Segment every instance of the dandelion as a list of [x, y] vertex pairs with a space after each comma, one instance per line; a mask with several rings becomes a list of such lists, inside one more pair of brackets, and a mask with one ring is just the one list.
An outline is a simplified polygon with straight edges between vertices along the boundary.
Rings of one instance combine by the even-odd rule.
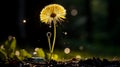
[[[52, 4], [45, 6], [40, 13], [40, 18], [41, 22], [48, 24], [50, 24], [50, 27], [53, 21], [54, 27], [54, 36], [52, 44], [52, 47], [50, 41], [51, 34], [49, 31], [47, 34], [49, 47], [51, 55], [50, 59], [51, 59], [54, 48], [55, 44], [56, 36], [56, 26], [57, 22], [59, 22], [63, 21], [66, 17], [65, 18], [66, 14], [66, 11], [63, 6], [62, 6], [58, 4]], [[50, 37], [49, 35], [50, 33]]]
[[51, 24], [53, 20], [54, 21], [58, 22], [63, 21], [64, 18], [65, 20], [66, 11], [63, 6], [62, 6], [58, 4], [51, 4], [46, 6], [45, 5], [45, 9], [44, 7], [40, 14], [40, 17], [41, 21], [47, 24]]

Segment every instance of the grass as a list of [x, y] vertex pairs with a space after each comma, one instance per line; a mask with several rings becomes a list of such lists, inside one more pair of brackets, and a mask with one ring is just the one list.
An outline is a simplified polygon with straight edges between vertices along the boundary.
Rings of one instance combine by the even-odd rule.
[[[113, 45], [109, 46], [111, 45], [107, 46], [109, 45], [103, 45], [105, 46], [101, 45], [97, 44], [98, 45], [89, 45], [86, 44], [81, 46], [84, 46], [84, 49], [82, 50], [78, 49], [80, 48], [78, 47], [75, 48], [76, 47], [74, 46], [70, 47], [71, 49], [70, 53], [69, 54], [65, 54], [64, 52], [64, 48], [55, 48], [54, 53], [58, 55], [58, 60], [69, 59], [70, 59], [77, 56], [78, 55], [80, 55], [81, 59], [91, 58], [96, 57], [103, 59], [104, 58], [111, 60], [114, 58], [119, 59], [120, 61], [120, 52], [119, 54], [120, 51], [119, 46], [111, 46]], [[28, 49], [30, 48], [26, 49], [30, 52], [34, 50], [34, 48]], [[49, 53], [49, 51], [48, 51], [49, 49], [44, 49], [43, 48], [44, 52], [48, 52]], [[73, 47], [74, 47], [74, 49], [72, 48]]]
[[118, 60], [119, 59], [120, 61], [120, 55], [119, 51], [120, 51], [119, 47], [114, 47], [116, 46], [112, 47], [114, 46], [103, 46], [97, 45], [93, 47], [91, 46], [92, 47], [87, 47], [83, 50], [70, 50], [72, 51], [68, 54], [66, 54], [65, 55], [64, 50], [60, 49], [55, 49], [54, 53], [58, 55], [59, 57], [59, 59], [64, 59], [62, 58], [66, 59], [70, 59], [77, 56], [78, 55], [82, 56], [81, 57], [81, 59], [91, 58], [95, 57], [103, 59], [107, 59], [112, 60], [115, 58]]

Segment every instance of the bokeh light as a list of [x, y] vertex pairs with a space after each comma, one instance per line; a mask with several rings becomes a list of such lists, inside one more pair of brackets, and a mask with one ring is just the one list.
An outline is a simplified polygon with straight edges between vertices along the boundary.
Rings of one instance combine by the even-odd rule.
[[38, 51], [39, 50], [38, 46], [36, 49], [35, 47], [35, 51]]
[[25, 19], [21, 22], [26, 23], [26, 20]]
[[11, 41], [13, 37], [14, 36], [9, 35], [8, 38], [9, 41]]
[[65, 48], [64, 50], [65, 54], [69, 54], [70, 52], [70, 48]]
[[20, 52], [17, 50], [16, 49], [15, 54], [16, 56], [20, 56]]
[[33, 52], [33, 55], [36, 55], [37, 53], [38, 52]]
[[63, 32], [65, 36], [66, 35], [69, 34], [67, 32]]
[[3, 44], [2, 46], [1, 44], [0, 48], [3, 49], [5, 49]]
[[74, 16], [76, 16], [78, 13], [77, 9], [72, 9], [71, 11], [71, 15]]
[[83, 58], [79, 55], [76, 55], [77, 60], [78, 59], [79, 59]]
[[80, 46], [79, 48], [81, 51], [84, 50], [84, 46]]

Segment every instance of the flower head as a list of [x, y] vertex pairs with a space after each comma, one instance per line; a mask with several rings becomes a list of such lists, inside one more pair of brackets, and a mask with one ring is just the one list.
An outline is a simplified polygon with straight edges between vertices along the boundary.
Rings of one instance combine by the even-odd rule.
[[51, 24], [53, 20], [56, 21], [61, 22], [59, 21], [63, 21], [64, 18], [65, 20], [66, 11], [63, 6], [62, 6], [58, 4], [52, 4], [45, 6], [40, 13], [40, 20], [45, 23], [47, 24]]

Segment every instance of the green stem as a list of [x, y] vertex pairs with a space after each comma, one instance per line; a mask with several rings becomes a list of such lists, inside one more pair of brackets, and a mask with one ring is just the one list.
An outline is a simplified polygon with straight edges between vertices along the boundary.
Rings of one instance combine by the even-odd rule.
[[53, 20], [54, 28], [54, 36], [53, 40], [51, 53], [53, 53], [55, 44], [56, 38], [56, 22], [57, 21]]
[[49, 45], [50, 57], [50, 61], [52, 56], [51, 47], [51, 41], [50, 40], [51, 36], [51, 32], [47, 32], [48, 43]]
[[51, 52], [51, 47], [50, 38], [48, 36], [49, 48], [50, 54]]
[[51, 32], [47, 32], [48, 42], [49, 46], [49, 50], [51, 54], [51, 41], [50, 40], [51, 36]]

